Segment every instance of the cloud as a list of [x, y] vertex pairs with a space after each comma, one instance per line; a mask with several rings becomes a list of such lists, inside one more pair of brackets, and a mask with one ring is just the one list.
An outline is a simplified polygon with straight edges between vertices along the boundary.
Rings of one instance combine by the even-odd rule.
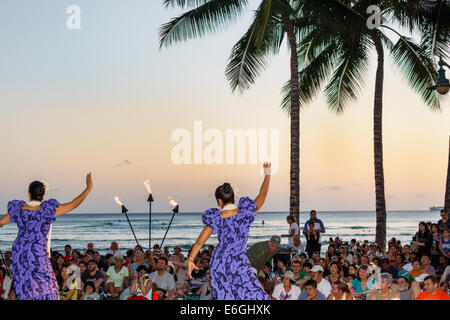
[[344, 188], [340, 186], [325, 186], [327, 187], [323, 187], [317, 188], [317, 190], [322, 191], [342, 191]]
[[131, 167], [132, 163], [132, 162], [126, 159], [123, 159], [121, 162], [116, 165], [116, 166], [120, 167], [126, 165], [130, 165]]

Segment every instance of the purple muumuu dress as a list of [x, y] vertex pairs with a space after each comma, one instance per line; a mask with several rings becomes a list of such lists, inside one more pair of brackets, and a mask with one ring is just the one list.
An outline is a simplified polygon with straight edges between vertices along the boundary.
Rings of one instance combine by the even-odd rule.
[[246, 247], [250, 225], [254, 222], [256, 206], [254, 201], [247, 197], [243, 197], [239, 199], [238, 208], [239, 212], [235, 215], [227, 218], [222, 218], [220, 209], [216, 208], [211, 208], [204, 212], [202, 220], [205, 225], [211, 227], [214, 234], [218, 234], [219, 243], [213, 252], [210, 263], [210, 272], [211, 278], [212, 296], [214, 300], [269, 300], [269, 297], [262, 287], [256, 276], [249, 267], [250, 263], [247, 256]]
[[47, 236], [51, 224], [56, 220], [55, 215], [56, 208], [59, 207], [59, 202], [53, 198], [42, 202], [38, 211], [24, 210], [20, 208], [26, 203], [21, 200], [13, 200], [8, 203], [8, 212], [10, 215], [10, 220], [17, 223], [18, 227], [18, 234], [12, 248], [12, 268], [13, 282], [16, 294], [18, 300], [60, 300], [56, 279], [47, 251]]

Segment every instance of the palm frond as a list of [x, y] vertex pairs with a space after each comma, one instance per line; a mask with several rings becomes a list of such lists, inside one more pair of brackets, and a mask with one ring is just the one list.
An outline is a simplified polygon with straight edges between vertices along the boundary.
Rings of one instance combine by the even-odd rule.
[[202, 5], [183, 14], [162, 25], [160, 32], [160, 46], [169, 46], [176, 42], [179, 42], [203, 36], [207, 34], [212, 34], [229, 26], [229, 23], [232, 22], [243, 13], [244, 8], [248, 5], [248, 0], [210, 0]]
[[427, 11], [424, 13], [425, 17], [425, 21], [420, 29], [422, 35], [421, 46], [426, 49], [426, 51], [429, 57], [438, 56], [448, 59], [450, 50], [450, 2], [443, 0], [435, 1], [435, 6], [429, 6]]
[[163, 0], [163, 5], [166, 7], [171, 7], [190, 8], [194, 8], [202, 5], [210, 1], [211, 0]]
[[284, 38], [284, 28], [277, 18], [280, 13], [277, 9], [276, 3], [279, 0], [263, 0], [256, 11], [253, 22], [246, 33], [235, 45], [232, 50], [226, 70], [226, 76], [233, 92], [238, 89], [241, 94], [250, 87], [265, 68], [269, 61], [270, 55], [278, 53]]
[[419, 94], [424, 102], [433, 110], [440, 110], [440, 103], [438, 93], [434, 90], [428, 90], [427, 87], [434, 85], [435, 81], [437, 77], [437, 73], [434, 67], [432, 59], [429, 58], [425, 49], [419, 45], [414, 43], [409, 39], [405, 37], [400, 37], [400, 38], [393, 48], [391, 52], [395, 65], [400, 71], [411, 88]]
[[[331, 73], [335, 63], [337, 45], [335, 43], [331, 43], [319, 54], [303, 69], [299, 73], [299, 95], [301, 108], [302, 107], [313, 100], [313, 99], [320, 90], [323, 84]], [[290, 114], [291, 100], [291, 81], [289, 80], [283, 87], [281, 92], [282, 98], [281, 108]]]
[[329, 82], [324, 91], [329, 108], [333, 111], [339, 114], [343, 112], [347, 103], [351, 100], [356, 100], [358, 95], [364, 84], [363, 80], [369, 64], [369, 54], [372, 44], [367, 37], [361, 37], [358, 41], [346, 42], [341, 43], [339, 50], [338, 65], [334, 72], [332, 77]]

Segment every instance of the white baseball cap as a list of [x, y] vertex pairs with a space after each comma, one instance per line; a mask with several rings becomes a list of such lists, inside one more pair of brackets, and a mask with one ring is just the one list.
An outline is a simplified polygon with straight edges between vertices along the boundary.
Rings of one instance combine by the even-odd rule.
[[324, 272], [323, 268], [321, 267], [323, 266], [318, 265], [314, 265], [310, 271], [312, 272], [316, 272], [321, 271], [319, 272]]

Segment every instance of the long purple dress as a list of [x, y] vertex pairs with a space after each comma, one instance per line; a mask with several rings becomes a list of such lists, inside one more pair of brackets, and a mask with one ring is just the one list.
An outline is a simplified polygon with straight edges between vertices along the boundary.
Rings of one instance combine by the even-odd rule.
[[17, 223], [19, 231], [16, 239], [13, 244], [12, 251], [12, 269], [13, 281], [16, 295], [19, 300], [60, 300], [56, 279], [47, 251], [47, 234], [50, 228], [50, 224], [56, 220], [55, 215], [56, 208], [59, 207], [59, 202], [53, 198], [42, 202], [38, 211], [26, 210], [20, 209], [26, 202], [19, 200], [13, 200], [8, 203], [8, 212], [10, 215], [10, 220]]
[[254, 201], [247, 197], [244, 197], [239, 199], [238, 208], [239, 212], [235, 215], [227, 218], [222, 218], [220, 209], [216, 208], [212, 208], [205, 211], [202, 217], [202, 222], [213, 230], [213, 234], [218, 234], [219, 243], [213, 252], [210, 263], [210, 272], [211, 278], [212, 296], [214, 300], [269, 300], [269, 295], [265, 292], [256, 276], [249, 267], [250, 263], [246, 253], [246, 247], [249, 229], [255, 218], [255, 214], [256, 206]]

